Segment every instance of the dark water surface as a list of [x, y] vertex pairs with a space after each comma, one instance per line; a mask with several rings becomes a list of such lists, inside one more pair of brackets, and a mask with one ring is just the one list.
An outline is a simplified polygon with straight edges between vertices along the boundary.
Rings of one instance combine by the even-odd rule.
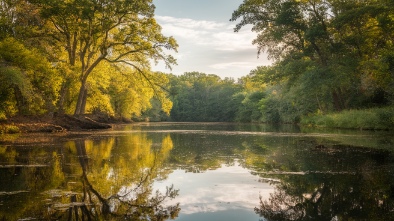
[[19, 137], [2, 137], [3, 141], [0, 145], [0, 220], [175, 220], [179, 221], [208, 220], [224, 221], [233, 220], [247, 221], [278, 220], [394, 220], [394, 135], [388, 132], [360, 131], [306, 131], [290, 126], [275, 126], [244, 124], [200, 123], [142, 123], [122, 126], [108, 131], [74, 133], [66, 135], [58, 134], [31, 134]]

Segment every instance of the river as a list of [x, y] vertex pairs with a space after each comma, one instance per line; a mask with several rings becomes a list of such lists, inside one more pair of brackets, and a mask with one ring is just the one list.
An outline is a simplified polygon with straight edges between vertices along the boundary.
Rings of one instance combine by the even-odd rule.
[[214, 220], [218, 221], [239, 220], [245, 221], [280, 220], [394, 220], [394, 137], [392, 132], [374, 131], [303, 130], [291, 125], [276, 126], [253, 124], [211, 123], [137, 123], [118, 126], [111, 130], [60, 134], [30, 134], [17, 137], [2, 137], [3, 141], [0, 145], [0, 220], [172, 220], [181, 221]]

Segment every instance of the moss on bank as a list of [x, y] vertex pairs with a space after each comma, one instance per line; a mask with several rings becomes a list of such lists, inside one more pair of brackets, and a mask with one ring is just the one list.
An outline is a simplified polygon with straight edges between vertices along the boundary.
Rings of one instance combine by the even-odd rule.
[[320, 127], [333, 128], [356, 129], [367, 130], [394, 130], [394, 106], [389, 107], [381, 108], [375, 108], [360, 110], [348, 110], [337, 113], [334, 113], [322, 115], [321, 114], [302, 117], [300, 124], [304, 126]]

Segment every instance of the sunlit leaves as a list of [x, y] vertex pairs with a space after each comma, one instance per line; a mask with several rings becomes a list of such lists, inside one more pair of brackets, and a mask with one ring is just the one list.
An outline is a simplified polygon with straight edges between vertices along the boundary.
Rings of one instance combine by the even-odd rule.
[[[37, 49], [30, 49], [18, 41], [13, 38], [7, 38], [0, 42], [0, 59], [3, 84], [2, 90], [5, 94], [4, 98], [8, 97], [11, 101], [15, 99], [20, 113], [41, 113], [47, 111], [53, 111], [57, 98], [60, 85], [60, 79], [57, 72], [43, 55]], [[8, 96], [14, 94], [14, 99]]]
[[[52, 46], [62, 49], [67, 55], [67, 64], [79, 67], [78, 79], [80, 83], [79, 95], [76, 104], [75, 114], [81, 114], [85, 112], [85, 105], [88, 93], [92, 96], [88, 80], [95, 69], [100, 69], [99, 64], [106, 62], [114, 64], [121, 68], [128, 65], [130, 69], [126, 71], [145, 78], [149, 81], [150, 58], [156, 61], [163, 60], [167, 66], [175, 64], [175, 60], [172, 56], [164, 54], [164, 50], [176, 50], [177, 45], [173, 37], [166, 37], [161, 34], [161, 28], [154, 19], [154, 6], [150, 0], [124, 1], [86, 0], [82, 1], [32, 0], [28, 2], [38, 7], [42, 16], [45, 20], [47, 25], [42, 27], [48, 34], [52, 41], [57, 43]], [[104, 96], [96, 90], [96, 101], [106, 100]], [[106, 107], [102, 111], [111, 112], [110, 108]], [[111, 71], [106, 74], [111, 75], [115, 71]], [[129, 115], [137, 111], [130, 110]], [[95, 107], [89, 107], [91, 112]], [[143, 106], [140, 111], [144, 110]]]

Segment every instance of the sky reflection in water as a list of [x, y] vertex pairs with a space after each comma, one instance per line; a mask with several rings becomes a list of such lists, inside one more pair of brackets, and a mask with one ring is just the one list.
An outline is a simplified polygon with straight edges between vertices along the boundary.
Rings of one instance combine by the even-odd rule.
[[178, 220], [203, 220], [206, 218], [218, 220], [236, 220], [237, 216], [243, 220], [259, 220], [258, 216], [253, 211], [259, 201], [259, 195], [268, 200], [269, 193], [273, 191], [274, 187], [266, 183], [258, 182], [259, 178], [253, 175], [246, 169], [241, 167], [237, 161], [232, 166], [224, 165], [220, 168], [215, 170], [210, 170], [200, 173], [192, 173], [179, 169], [170, 174], [167, 180], [156, 182], [153, 189], [165, 190], [166, 186], [173, 184], [176, 187], [181, 187], [179, 196], [172, 201], [180, 203], [182, 208]]

